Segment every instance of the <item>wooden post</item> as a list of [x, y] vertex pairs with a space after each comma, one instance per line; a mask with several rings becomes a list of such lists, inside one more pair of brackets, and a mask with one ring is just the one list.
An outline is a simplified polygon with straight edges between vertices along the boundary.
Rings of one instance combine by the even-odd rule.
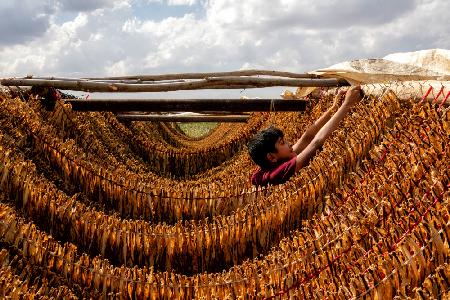
[[165, 122], [234, 122], [232, 123], [241, 122], [246, 122], [250, 116], [247, 115], [230, 115], [226, 116], [222, 115], [178, 115], [174, 114], [168, 115], [150, 115], [122, 114], [118, 114], [117, 117], [119, 120], [136, 121], [142, 121]]
[[203, 79], [207, 77], [237, 76], [271, 76], [293, 78], [321, 78], [321, 76], [314, 74], [298, 73], [278, 71], [268, 70], [239, 70], [241, 71], [220, 72], [186, 73], [163, 74], [159, 75], [141, 75], [125, 76], [107, 77], [103, 78], [99, 77], [88, 78], [86, 79], [101, 80], [107, 79], [114, 80], [130, 80], [153, 81], [167, 80], [186, 79]]
[[183, 90], [210, 89], [234, 89], [257, 88], [278, 86], [309, 87], [333, 87], [347, 85], [349, 84], [344, 80], [338, 79], [281, 79], [259, 78], [247, 78], [232, 77], [227, 80], [218, 77], [186, 82], [143, 84], [112, 83], [83, 80], [58, 80], [36, 79], [2, 79], [1, 84], [7, 86], [27, 86], [50, 87], [65, 90], [76, 90], [94, 92], [161, 92]]
[[111, 111], [116, 112], [135, 111], [158, 112], [202, 112], [206, 111], [213, 112], [217, 111], [220, 112], [226, 111], [230, 112], [275, 111], [304, 111], [306, 108], [307, 100], [260, 99], [91, 99], [87, 100], [73, 99], [64, 99], [66, 102], [71, 104], [74, 111]]

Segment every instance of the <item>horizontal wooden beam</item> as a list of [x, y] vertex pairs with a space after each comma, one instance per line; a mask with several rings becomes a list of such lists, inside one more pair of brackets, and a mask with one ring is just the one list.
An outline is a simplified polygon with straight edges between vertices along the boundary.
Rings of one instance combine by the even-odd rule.
[[260, 99], [90, 99], [86, 100], [74, 99], [64, 99], [64, 101], [71, 104], [74, 111], [104, 111], [123, 112], [127, 111], [164, 112], [221, 112], [225, 111], [232, 112], [275, 111], [305, 111], [308, 100]]
[[195, 115], [197, 116], [189, 115], [178, 115], [174, 114], [170, 115], [147, 115], [125, 114], [118, 114], [117, 117], [119, 120], [136, 121], [142, 121], [165, 122], [231, 122], [235, 123], [240, 122], [245, 122], [249, 119], [249, 115], [231, 115], [227, 116], [221, 115]]
[[144, 81], [139, 79], [116, 79], [118, 80], [112, 79], [93, 79], [79, 78], [57, 77], [33, 77], [29, 76], [31, 77], [27, 77], [24, 79], [46, 80], [50, 80], [55, 81], [55, 80], [62, 81], [75, 81], [92, 82], [115, 83], [138, 84], [143, 84], [148, 83], [146, 84], [165, 83], [185, 82], [187, 81], [183, 79], [173, 80], [158, 80], [160, 81], [148, 80]]
[[134, 80], [151, 81], [183, 79], [203, 79], [207, 77], [237, 76], [272, 76], [292, 78], [320, 78], [321, 76], [315, 74], [299, 73], [288, 72], [268, 70], [239, 70], [241, 71], [219, 72], [188, 73], [175, 73], [171, 74], [151, 75], [135, 75], [131, 76], [101, 77], [96, 77], [88, 78], [86, 79], [102, 80], [106, 79], [115, 80]]
[[185, 82], [141, 84], [113, 83], [82, 80], [59, 80], [37, 79], [14, 79], [2, 79], [1, 84], [5, 86], [26, 86], [49, 87], [65, 90], [74, 90], [94, 92], [162, 92], [182, 90], [213, 89], [235, 89], [258, 88], [280, 86], [307, 87], [332, 87], [348, 85], [345, 80], [333, 78], [329, 79], [273, 79], [266, 78], [232, 77], [228, 80], [217, 77], [200, 80]]

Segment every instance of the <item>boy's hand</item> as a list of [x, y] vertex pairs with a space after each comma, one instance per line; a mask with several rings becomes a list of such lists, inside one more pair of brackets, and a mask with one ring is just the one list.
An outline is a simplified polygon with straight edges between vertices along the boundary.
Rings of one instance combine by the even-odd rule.
[[359, 102], [362, 98], [362, 93], [361, 86], [353, 86], [355, 87], [351, 87], [346, 93], [345, 98], [343, 105], [347, 106], [348, 107], [352, 107]]
[[332, 105], [332, 109], [335, 109], [339, 107], [342, 99], [344, 96], [346, 92], [346, 90], [339, 90], [337, 94], [335, 96], [334, 101]]

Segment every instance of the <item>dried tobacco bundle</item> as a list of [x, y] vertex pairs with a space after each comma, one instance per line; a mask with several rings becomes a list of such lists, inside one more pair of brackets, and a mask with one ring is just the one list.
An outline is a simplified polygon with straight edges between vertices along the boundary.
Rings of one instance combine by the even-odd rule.
[[[127, 172], [118, 166], [113, 171], [103, 167], [104, 163], [82, 153], [72, 141], [65, 142], [59, 141], [54, 135], [54, 129], [44, 125], [39, 129], [41, 121], [30, 111], [26, 104], [16, 101], [4, 101], [5, 106], [9, 111], [10, 115], [18, 115], [18, 126], [30, 125], [24, 129], [28, 131], [33, 130], [30, 134], [35, 141], [35, 147], [40, 148], [55, 167], [59, 167], [66, 180], [79, 184], [90, 198], [103, 202], [109, 207], [118, 210], [123, 217], [141, 218], [172, 223], [181, 219], [199, 219], [219, 214], [228, 215], [238, 207], [253, 201], [259, 195], [248, 184], [248, 175], [242, 176], [242, 171], [237, 170], [230, 174], [221, 171], [208, 181], [208, 176], [201, 180], [177, 183], [169, 180], [162, 180], [155, 177], [143, 176], [139, 173]], [[100, 145], [97, 140], [89, 142], [89, 138], [82, 139], [92, 145]], [[96, 147], [97, 151], [104, 155], [108, 152]], [[244, 167], [249, 165], [248, 160]]]
[[[200, 218], [230, 212], [243, 203], [248, 202], [256, 196], [255, 192], [250, 191], [246, 192], [241, 190], [242, 183], [237, 184], [229, 177], [227, 186], [222, 178], [221, 183], [206, 184], [198, 183], [190, 184], [183, 183], [175, 185], [167, 180], [148, 179], [137, 174], [118, 169], [111, 171], [96, 165], [93, 161], [86, 160], [85, 154], [80, 152], [72, 140], [65, 142], [59, 141], [52, 133], [52, 129], [46, 126], [44, 131], [40, 128], [39, 120], [29, 111], [27, 115], [27, 106], [19, 102], [13, 103], [5, 101], [5, 108], [10, 109], [11, 115], [21, 113], [20, 120], [28, 124], [27, 130], [35, 142], [35, 146], [41, 149], [48, 157], [54, 166], [58, 166], [66, 179], [77, 182], [82, 186], [85, 193], [92, 198], [101, 198], [108, 206], [119, 210], [122, 215], [128, 217], [151, 219], [165, 218], [165, 221], [173, 222], [182, 218]], [[226, 198], [233, 199], [233, 201], [227, 201], [227, 205], [221, 200]], [[216, 187], [221, 186], [225, 192], [217, 191]], [[187, 207], [179, 207], [186, 204], [190, 205]]]
[[[140, 122], [133, 122], [130, 128], [125, 127], [116, 119], [112, 113], [74, 113], [59, 101], [55, 111], [50, 113], [41, 110], [41, 113], [55, 121], [57, 125], [63, 129], [62, 135], [83, 141], [79, 138], [86, 136], [101, 139], [108, 150], [116, 151], [118, 147], [118, 138], [132, 141], [125, 146], [130, 147], [145, 160], [155, 173], [167, 176], [183, 177], [195, 174], [209, 169], [220, 164], [242, 149], [250, 137], [259, 129], [267, 114], [262, 113], [256, 114], [237, 130], [229, 132], [220, 139], [218, 143], [210, 144], [203, 147], [193, 149], [187, 148], [179, 149], [168, 145], [159, 131], [155, 128], [142, 134]], [[80, 136], [74, 133], [80, 130], [84, 133]], [[111, 134], [114, 132], [120, 134]]]
[[[258, 200], [254, 206], [247, 206], [238, 210], [232, 215], [227, 217], [219, 216], [207, 223], [178, 224], [174, 226], [162, 225], [152, 225], [139, 221], [126, 221], [94, 211], [72, 199], [70, 201], [63, 195], [50, 188], [45, 184], [39, 184], [40, 178], [33, 179], [32, 165], [14, 162], [12, 157], [4, 157], [6, 167], [17, 165], [10, 180], [14, 182], [10, 190], [33, 196], [23, 201], [29, 205], [24, 207], [30, 216], [54, 216], [48, 225], [51, 229], [56, 224], [61, 232], [70, 232], [69, 236], [73, 241], [77, 240], [91, 251], [103, 254], [117, 262], [129, 265], [143, 265], [154, 266], [160, 269], [169, 269], [183, 270], [188, 273], [223, 268], [240, 262], [245, 257], [255, 256], [266, 251], [285, 234], [297, 226], [301, 219], [312, 214], [321, 203], [322, 197], [342, 173], [345, 168], [345, 158], [335, 163], [336, 172], [327, 173], [321, 160], [327, 158], [330, 150], [325, 149], [304, 173], [305, 176], [296, 178], [279, 190], [278, 194], [272, 194]], [[367, 118], [363, 107], [353, 115], [359, 120], [358, 124], [368, 124], [367, 128], [378, 130], [374, 125], [375, 119]], [[381, 101], [374, 103], [374, 108], [382, 113], [386, 106], [395, 111], [395, 97], [390, 96]], [[343, 146], [340, 153], [347, 154], [350, 166], [356, 164], [351, 159], [353, 151], [368, 151], [361, 147], [351, 151]], [[349, 136], [337, 135], [331, 139], [330, 143], [351, 138], [351, 133]], [[353, 127], [352, 120], [344, 125], [344, 129]], [[40, 193], [38, 189], [49, 190], [49, 193]], [[373, 138], [376, 134], [366, 136], [367, 140]], [[14, 180], [14, 178], [27, 178], [27, 180]], [[66, 162], [62, 156], [61, 163]], [[356, 152], [358, 156], [364, 153]], [[66, 211], [77, 212], [71, 214]]]
[[[390, 151], [383, 163], [370, 169], [368, 175], [373, 177], [361, 179], [360, 175], [353, 179], [354, 182], [366, 183], [357, 187], [351, 198], [355, 202], [348, 211], [339, 212], [339, 217], [334, 221], [341, 232], [344, 223], [351, 234], [352, 226], [362, 233], [356, 232], [339, 242], [340, 232], [337, 239], [331, 235], [335, 230], [329, 229], [320, 235], [321, 225], [317, 224], [314, 230], [316, 237], [325, 238], [330, 234], [329, 240], [319, 244], [329, 247], [336, 243], [336, 249], [321, 249], [312, 253], [316, 256], [325, 250], [326, 260], [312, 260], [309, 265], [314, 265], [314, 270], [308, 272], [304, 281], [298, 280], [302, 284], [293, 285], [298, 293], [303, 293], [303, 285], [314, 286], [302, 297], [349, 297], [358, 295], [368, 290], [372, 297], [390, 298], [395, 291], [391, 289], [392, 285], [388, 285], [375, 289], [370, 287], [386, 277], [388, 272], [385, 268], [394, 264], [383, 262], [370, 266], [377, 258], [376, 254], [399, 247], [399, 243], [406, 241], [421, 262], [428, 261], [432, 257], [438, 264], [448, 259], [448, 236], [444, 235], [441, 240], [432, 224], [439, 224], [439, 220], [448, 219], [448, 208], [444, 208], [448, 203], [449, 173], [450, 151], [441, 146], [450, 143], [449, 136], [443, 132], [444, 126], [429, 107], [422, 108], [408, 117], [410, 121], [399, 119], [397, 122], [403, 125], [401, 131], [413, 134], [420, 132], [418, 128], [427, 127], [433, 128], [426, 140], [415, 139], [416, 143], [412, 148], [400, 146], [412, 141], [408, 135], [394, 134], [387, 142], [395, 152]], [[429, 215], [435, 215], [435, 205], [443, 214], [434, 217], [434, 221], [425, 218]], [[416, 245], [425, 245], [432, 243], [423, 255]], [[423, 268], [420, 277], [414, 272], [408, 272], [419, 281], [423, 280]], [[372, 155], [374, 159], [385, 156], [376, 149]], [[327, 225], [331, 223], [338, 212], [333, 210], [332, 219], [327, 218]], [[355, 227], [346, 223], [362, 220], [360, 225]], [[449, 231], [447, 224], [439, 231], [441, 235]], [[377, 266], [384, 268], [372, 273], [371, 269]], [[411, 243], [412, 239], [405, 239], [410, 234], [416, 242]], [[344, 187], [343, 197], [349, 196]], [[428, 265], [427, 271], [437, 266]], [[417, 285], [417, 281], [409, 284], [413, 287]], [[375, 213], [374, 222], [370, 216]], [[361, 274], [351, 274], [359, 270]], [[419, 121], [416, 116], [423, 116]], [[363, 215], [357, 214], [359, 209]], [[384, 255], [377, 259], [388, 257]], [[408, 267], [415, 266], [408, 263]], [[393, 180], [393, 175], [398, 177]], [[408, 171], [403, 174], [402, 170]], [[430, 254], [427, 259], [426, 253]], [[389, 234], [394, 235], [388, 238]], [[440, 202], [444, 207], [440, 207]], [[394, 192], [398, 189], [399, 193]]]
[[14, 251], [17, 254], [13, 254], [3, 247], [0, 251], [0, 296], [4, 299], [34, 298], [47, 297], [52, 298], [79, 299], [74, 293], [65, 283], [61, 277], [49, 272], [45, 269], [34, 266], [24, 258], [20, 250]]
[[[371, 297], [411, 296], [415, 286], [423, 286], [415, 294], [424, 295], [423, 288], [430, 294], [429, 274], [448, 261], [449, 227], [448, 203], [449, 163], [450, 150], [446, 145], [450, 142], [448, 119], [442, 118], [429, 106], [410, 109], [398, 106], [390, 94], [387, 101], [370, 110], [358, 109], [303, 174], [304, 179], [294, 178], [292, 184], [283, 186], [278, 192], [284, 199], [276, 199], [269, 195], [256, 205], [254, 222], [246, 223], [248, 215], [244, 209], [229, 218], [215, 217], [214, 222], [194, 224], [171, 231], [171, 227], [156, 225], [155, 230], [161, 235], [173, 232], [183, 232], [201, 254], [206, 256], [211, 248], [215, 256], [218, 249], [232, 249], [240, 252], [241, 243], [223, 243], [223, 248], [205, 247], [210, 241], [212, 234], [234, 238], [239, 231], [244, 241], [265, 241], [270, 245], [277, 242], [276, 229], [289, 230], [296, 227], [296, 214], [304, 210], [304, 216], [313, 216], [311, 220], [302, 222], [301, 230], [293, 233], [263, 258], [245, 262], [222, 273], [207, 273], [189, 277], [178, 274], [143, 269], [111, 266], [107, 261], [79, 254], [71, 244], [62, 246], [44, 233], [17, 217], [12, 209], [0, 206], [0, 236], [9, 244], [16, 247], [23, 244], [24, 253], [34, 262], [64, 275], [77, 283], [110, 296], [154, 298], [204, 298], [269, 297], [276, 294], [297, 297], [319, 296], [333, 298], [352, 297], [365, 294]], [[26, 162], [12, 149], [3, 148], [1, 176], [2, 186], [19, 187], [32, 178], [31, 164]], [[150, 244], [138, 238], [136, 224], [127, 223], [130, 234], [113, 236], [115, 240], [120, 239], [131, 245], [120, 248], [120, 254], [125, 256]], [[404, 114], [385, 135], [385, 139], [377, 147], [371, 147], [385, 129], [394, 110]], [[153, 249], [157, 255], [171, 249], [183, 253], [178, 240], [165, 239], [163, 245]], [[98, 222], [95, 226], [84, 227], [86, 237], [111, 223]], [[60, 211], [69, 214], [71, 207], [73, 215], [80, 206], [74, 199], [70, 206], [62, 207]], [[23, 207], [29, 206], [31, 192], [22, 191]], [[370, 149], [368, 160], [362, 163], [358, 159]], [[274, 204], [276, 200], [283, 202], [274, 210], [264, 208]], [[48, 199], [53, 193], [47, 188], [41, 196]], [[307, 204], [304, 208], [297, 200], [300, 194]], [[342, 173], [356, 166], [355, 171], [346, 177]], [[340, 182], [344, 184], [335, 193], [333, 184]], [[344, 154], [339, 158], [332, 157], [334, 150]], [[49, 202], [47, 210], [52, 211], [58, 206]], [[240, 225], [227, 226], [230, 219]], [[206, 228], [200, 232], [191, 231], [192, 228]], [[325, 166], [331, 166], [326, 173], [321, 171]], [[38, 207], [37, 211], [44, 211], [44, 207]], [[318, 210], [325, 214], [313, 214]], [[232, 252], [228, 259], [234, 259]]]

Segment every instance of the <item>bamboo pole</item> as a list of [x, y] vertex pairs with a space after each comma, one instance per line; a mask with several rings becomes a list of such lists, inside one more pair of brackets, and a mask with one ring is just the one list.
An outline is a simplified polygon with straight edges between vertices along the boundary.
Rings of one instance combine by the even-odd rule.
[[312, 87], [329, 87], [347, 85], [349, 84], [344, 80], [334, 79], [278, 79], [256, 78], [233, 78], [229, 81], [216, 78], [207, 78], [209, 79], [178, 83], [156, 84], [139, 84], [109, 83], [97, 82], [82, 80], [73, 81], [59, 80], [30, 79], [2, 79], [1, 84], [7, 86], [27, 86], [50, 87], [66, 90], [79, 90], [93, 92], [161, 92], [181, 90], [210, 89], [234, 89], [255, 88], [279, 86], [292, 86], [299, 87], [303, 86]]
[[146, 84], [165, 83], [186, 82], [186, 80], [178, 79], [180, 80], [163, 80], [156, 82], [152, 80], [144, 81], [138, 79], [134, 80], [123, 80], [101, 79], [92, 79], [78, 78], [56, 77], [35, 77], [29, 76], [23, 79], [47, 80], [70, 81], [96, 82], [111, 83], [116, 83], [137, 84], [143, 84], [148, 83]]
[[147, 115], [125, 114], [118, 114], [117, 117], [119, 120], [136, 121], [142, 121], [165, 122], [233, 122], [231, 123], [245, 122], [249, 119], [249, 115], [227, 115], [229, 116], [219, 115], [179, 115], [175, 114], [163, 115]]
[[[338, 86], [349, 85], [346, 81], [341, 79], [331, 78], [330, 77], [331, 81], [327, 81], [327, 79], [297, 79], [275, 78], [264, 78], [250, 77], [228, 76], [222, 77], [208, 77], [204, 80], [215, 82], [224, 82], [234, 84], [262, 85], [285, 86], [306, 86], [310, 87], [317, 86], [317, 87], [324, 86]], [[309, 82], [312, 85], [308, 85]], [[319, 85], [323, 83], [325, 85]]]
[[103, 111], [124, 112], [128, 111], [153, 112], [202, 112], [207, 111], [212, 112], [217, 111], [221, 112], [225, 111], [234, 112], [269, 111], [305, 111], [307, 100], [260, 99], [90, 99], [86, 100], [74, 99], [64, 99], [66, 102], [71, 104], [74, 111]]
[[293, 78], [313, 78], [317, 79], [322, 77], [314, 74], [299, 73], [287, 72], [268, 70], [239, 70], [241, 71], [219, 72], [193, 73], [175, 73], [171, 74], [151, 75], [136, 75], [128, 76], [106, 77], [92, 77], [86, 79], [96, 80], [100, 79], [123, 80], [132, 80], [155, 81], [165, 80], [182, 79], [202, 79], [208, 77], [236, 76], [258, 76], [256, 75], [271, 76]]

